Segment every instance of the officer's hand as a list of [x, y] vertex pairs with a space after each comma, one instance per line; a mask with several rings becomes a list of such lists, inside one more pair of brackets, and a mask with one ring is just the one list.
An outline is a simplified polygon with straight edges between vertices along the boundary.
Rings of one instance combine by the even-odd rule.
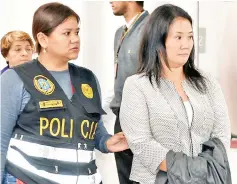
[[118, 152], [123, 151], [129, 148], [128, 147], [127, 141], [125, 137], [123, 132], [120, 132], [116, 134], [109, 138], [106, 143], [107, 149], [111, 152]]

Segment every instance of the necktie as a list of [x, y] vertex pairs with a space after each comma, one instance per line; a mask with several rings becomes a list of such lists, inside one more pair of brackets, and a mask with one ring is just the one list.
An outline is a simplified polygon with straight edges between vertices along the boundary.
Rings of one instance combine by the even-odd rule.
[[123, 28], [123, 32], [122, 36], [123, 38], [126, 33], [128, 29], [126, 25], [124, 25]]

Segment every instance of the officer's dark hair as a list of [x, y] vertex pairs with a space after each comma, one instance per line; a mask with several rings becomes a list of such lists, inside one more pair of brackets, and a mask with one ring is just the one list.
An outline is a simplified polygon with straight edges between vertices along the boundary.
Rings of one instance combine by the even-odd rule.
[[72, 9], [67, 6], [60, 3], [54, 2], [52, 3], [48, 3], [43, 5], [38, 8], [34, 14], [33, 20], [32, 31], [33, 37], [36, 43], [36, 52], [39, 53], [40, 53], [41, 49], [41, 45], [39, 43], [37, 38], [37, 34], [41, 32], [48, 36], [52, 33], [55, 28], [65, 20], [70, 17], [72, 16], [76, 18], [79, 24], [80, 18]]
[[136, 1], [136, 2], [139, 6], [143, 8], [144, 4], [144, 1]]
[[[188, 20], [192, 27], [192, 19], [190, 15], [185, 11], [179, 7], [169, 4], [164, 5], [160, 6], [155, 9], [150, 16], [148, 21], [145, 27], [144, 34], [141, 42], [141, 46], [139, 56], [140, 66], [137, 73], [145, 73], [145, 76], [148, 76], [152, 85], [152, 76], [154, 76], [157, 84], [159, 87], [162, 68], [160, 54], [162, 56], [167, 67], [169, 68], [166, 49], [165, 44], [168, 34], [170, 25], [171, 25], [175, 18], [180, 17], [184, 18]], [[201, 74], [196, 68], [194, 64], [194, 45], [187, 62], [183, 67], [185, 76], [190, 83], [199, 91], [205, 93], [206, 89], [205, 77], [201, 75]]]

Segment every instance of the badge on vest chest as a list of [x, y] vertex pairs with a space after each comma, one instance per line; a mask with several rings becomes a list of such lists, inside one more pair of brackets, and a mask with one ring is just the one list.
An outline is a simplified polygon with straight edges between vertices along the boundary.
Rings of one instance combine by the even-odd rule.
[[53, 93], [55, 89], [55, 85], [46, 77], [42, 75], [38, 75], [36, 76], [35, 76], [33, 81], [34, 83], [35, 88], [40, 92], [45, 95], [49, 95]]
[[81, 87], [83, 95], [90, 99], [94, 98], [93, 97], [93, 90], [89, 84], [81, 84]]

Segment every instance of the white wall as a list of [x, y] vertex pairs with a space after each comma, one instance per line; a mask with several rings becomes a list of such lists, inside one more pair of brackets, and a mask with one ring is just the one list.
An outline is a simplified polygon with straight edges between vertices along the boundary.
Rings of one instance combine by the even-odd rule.
[[84, 48], [83, 57], [83, 65], [93, 71], [99, 79], [102, 89], [103, 96], [106, 95], [107, 91], [113, 87], [114, 78], [113, 61], [113, 47], [114, 35], [116, 30], [119, 26], [123, 24], [123, 17], [115, 17], [112, 12], [111, 7], [108, 1], [89, 1], [84, 3], [84, 8], [83, 6], [84, 11], [82, 15], [82, 25], [84, 26], [82, 32], [83, 36], [82, 38], [82, 47]]
[[[233, 133], [237, 134], [237, 84], [237, 19], [237, 2], [207, 2], [201, 1], [199, 5], [199, 27], [206, 27], [206, 53], [199, 53], [199, 67], [203, 70], [208, 72], [214, 76], [218, 79], [221, 85], [228, 107], [230, 118], [231, 124], [231, 128]], [[237, 183], [237, 179], [236, 172], [237, 168], [236, 161], [237, 149], [231, 149], [229, 153], [229, 158], [230, 166], [232, 174], [232, 184]]]
[[227, 103], [232, 127], [232, 132], [235, 132], [237, 135], [237, 112], [236, 114], [237, 105], [237, 48], [237, 2], [222, 2], [218, 1], [214, 3], [212, 2], [202, 2], [201, 0], [199, 10], [199, 27], [206, 27], [206, 52], [202, 54], [199, 54], [199, 67], [203, 70], [208, 72], [217, 78], [221, 84]]

